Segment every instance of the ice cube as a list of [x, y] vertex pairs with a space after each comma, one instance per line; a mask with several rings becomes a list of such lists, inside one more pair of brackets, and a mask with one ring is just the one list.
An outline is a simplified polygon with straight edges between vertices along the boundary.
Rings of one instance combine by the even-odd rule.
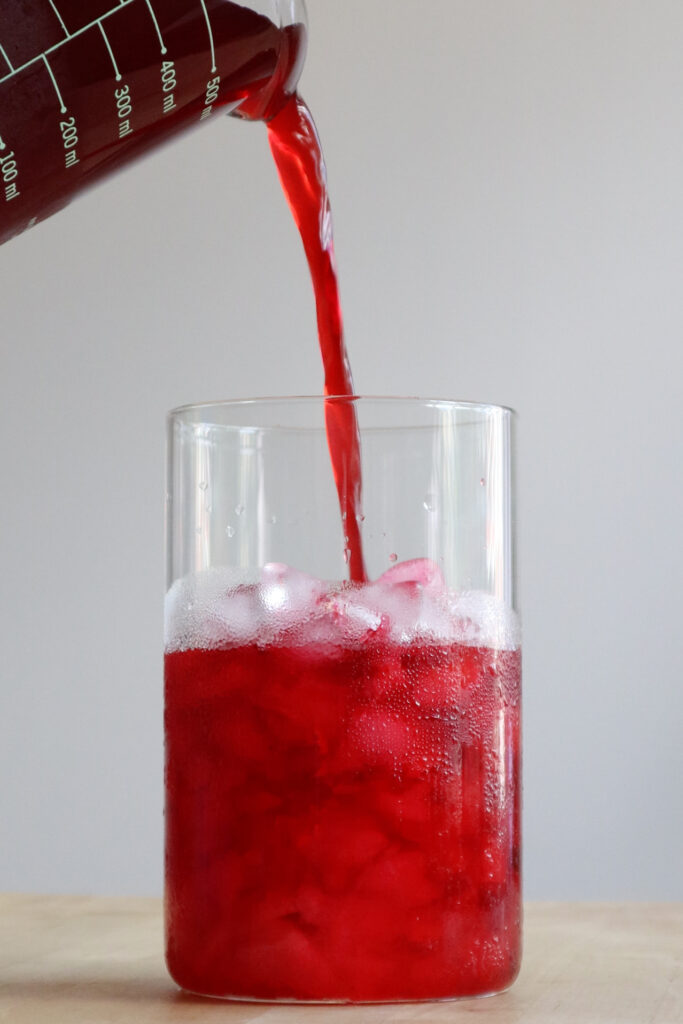
[[227, 567], [217, 567], [186, 576], [175, 581], [167, 593], [165, 604], [165, 648], [167, 652], [192, 649], [211, 649], [229, 642], [247, 642], [259, 629], [256, 588], [245, 581], [245, 572]]
[[438, 565], [432, 560], [425, 558], [420, 558], [405, 561], [391, 567], [380, 576], [377, 582], [389, 584], [409, 582], [416, 583], [434, 590], [443, 590], [445, 585], [443, 575]]
[[264, 565], [257, 581], [247, 571], [221, 567], [195, 573], [176, 581], [167, 593], [165, 615], [166, 651], [214, 648], [225, 644], [252, 643], [267, 644], [279, 638], [295, 644], [321, 643], [340, 646], [362, 644], [374, 635], [385, 635], [401, 645], [418, 639], [513, 650], [520, 646], [519, 625], [516, 615], [503, 600], [480, 591], [456, 592], [446, 587], [440, 568], [430, 559], [414, 559], [391, 567], [374, 582], [362, 585], [327, 583], [278, 562]]
[[445, 627], [440, 621], [443, 616], [438, 599], [440, 591], [433, 592], [416, 580], [387, 581], [385, 573], [378, 581], [363, 588], [358, 598], [372, 613], [383, 618], [394, 641], [401, 643], [407, 643], [420, 636], [431, 636]]
[[501, 599], [481, 591], [449, 592], [448, 599], [448, 608], [453, 628], [454, 640], [465, 645], [485, 647], [501, 650], [514, 650], [520, 645], [520, 629], [518, 615]]
[[261, 579], [258, 595], [264, 618], [266, 633], [271, 636], [298, 628], [315, 614], [320, 601], [326, 590], [325, 584], [319, 579], [280, 563], [268, 563], [261, 569]]

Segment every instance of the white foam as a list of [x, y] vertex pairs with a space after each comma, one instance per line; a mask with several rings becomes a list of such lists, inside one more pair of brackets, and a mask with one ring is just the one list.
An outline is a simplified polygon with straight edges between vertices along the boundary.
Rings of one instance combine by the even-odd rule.
[[376, 633], [403, 644], [418, 639], [503, 649], [515, 649], [521, 640], [517, 615], [503, 601], [481, 591], [456, 592], [446, 587], [438, 565], [424, 558], [393, 566], [374, 582], [362, 585], [327, 583], [279, 563], [264, 565], [258, 581], [249, 581], [238, 571], [225, 567], [195, 573], [176, 581], [168, 591], [165, 608], [165, 644], [167, 652], [191, 649], [208, 649], [257, 642], [261, 644], [286, 641], [295, 644], [357, 645]]

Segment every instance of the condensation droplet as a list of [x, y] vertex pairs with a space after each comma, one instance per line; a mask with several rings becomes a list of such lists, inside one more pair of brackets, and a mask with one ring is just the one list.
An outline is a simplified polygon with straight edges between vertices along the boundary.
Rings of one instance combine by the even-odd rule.
[[424, 509], [429, 512], [434, 511], [435, 505], [435, 498], [433, 494], [427, 494], [424, 499], [422, 504]]
[[389, 560], [393, 563], [395, 563], [398, 559], [398, 555], [395, 553], [391, 553], [389, 556]]
[[232, 525], [228, 525], [225, 531], [228, 537], [232, 538], [235, 534], [235, 529]]
[[268, 519], [268, 523], [271, 525], [275, 525], [277, 522], [277, 516], [275, 515], [271, 515]]
[[486, 480], [485, 477], [481, 477], [483, 478], [480, 478], [480, 484], [483, 488], [486, 484]]
[[208, 485], [207, 481], [203, 480], [201, 481], [200, 481], [198, 486], [200, 490], [205, 491], [208, 489]]
[[241, 504], [238, 504], [235, 508], [234, 510], [236, 515], [239, 516], [243, 515], [245, 511], [245, 506]]

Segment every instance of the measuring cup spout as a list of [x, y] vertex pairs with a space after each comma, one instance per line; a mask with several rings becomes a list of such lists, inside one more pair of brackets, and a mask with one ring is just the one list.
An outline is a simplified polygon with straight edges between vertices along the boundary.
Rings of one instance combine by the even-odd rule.
[[248, 92], [241, 103], [229, 112], [233, 115], [244, 119], [270, 121], [279, 112], [296, 90], [302, 72], [307, 50], [307, 14], [304, 0], [277, 0], [281, 30], [279, 35], [277, 60], [274, 72], [265, 84], [262, 90]]

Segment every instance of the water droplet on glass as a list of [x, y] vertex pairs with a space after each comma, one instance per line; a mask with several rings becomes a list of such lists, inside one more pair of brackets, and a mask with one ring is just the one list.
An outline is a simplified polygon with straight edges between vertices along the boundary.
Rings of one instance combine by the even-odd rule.
[[235, 529], [232, 525], [228, 525], [225, 531], [228, 537], [232, 538], [235, 534]]
[[435, 498], [433, 494], [428, 494], [423, 501], [423, 508], [427, 511], [433, 511], [435, 507]]
[[358, 522], [360, 522], [361, 523], [365, 521], [365, 515], [361, 513], [357, 517]]
[[235, 513], [237, 516], [241, 516], [245, 511], [245, 506], [241, 504], [238, 504], [235, 508]]
[[275, 525], [277, 523], [277, 519], [276, 515], [271, 515], [268, 519], [268, 523], [271, 525]]
[[486, 484], [486, 480], [483, 476], [481, 479], [480, 477], [480, 484], [483, 488]]
[[391, 553], [389, 556], [389, 560], [393, 563], [395, 563], [398, 559], [398, 555], [395, 553]]
[[204, 480], [203, 480], [199, 482], [199, 489], [203, 491], [206, 491], [208, 487], [208, 483]]

